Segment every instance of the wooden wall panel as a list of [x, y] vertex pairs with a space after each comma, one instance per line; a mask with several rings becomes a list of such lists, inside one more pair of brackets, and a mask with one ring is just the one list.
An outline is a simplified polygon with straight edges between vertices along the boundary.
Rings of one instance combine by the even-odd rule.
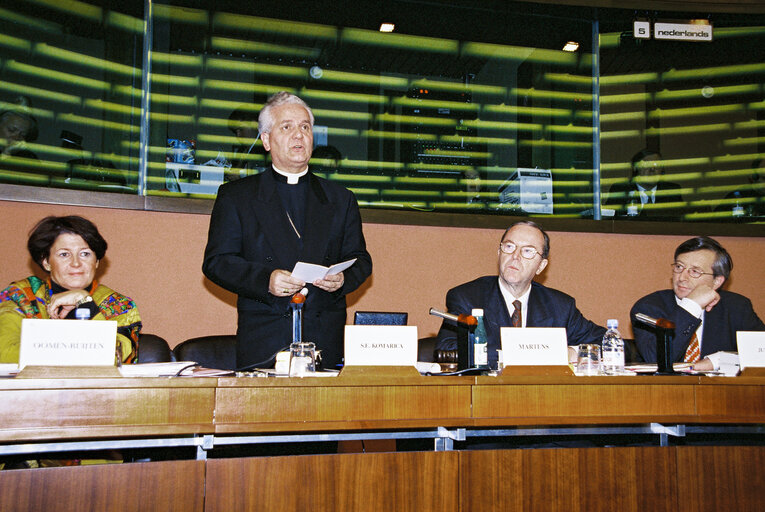
[[434, 512], [449, 512], [458, 510], [458, 454], [454, 452], [410, 452], [406, 453], [385, 453], [253, 458], [243, 459], [210, 459], [207, 463], [207, 481], [205, 503], [205, 512], [228, 512], [242, 510], [257, 510], [286, 512], [297, 511]]
[[148, 463], [66, 467], [0, 471], [0, 512], [39, 512], [44, 511], [67, 512], [116, 512], [120, 511], [199, 512], [203, 511], [204, 473], [204, 461], [168, 461]]
[[[39, 271], [29, 257], [25, 246], [29, 230], [45, 215], [83, 215], [95, 222], [110, 245], [97, 277], [103, 283], [135, 299], [144, 323], [144, 331], [164, 336], [172, 346], [190, 337], [212, 334], [233, 334], [236, 329], [236, 297], [204, 278], [201, 268], [209, 221], [209, 215], [126, 210], [4, 201], [0, 201], [0, 213], [4, 221], [0, 256], [0, 287]], [[429, 307], [444, 308], [445, 294], [450, 288], [477, 277], [497, 273], [497, 248], [503, 229], [494, 229], [383, 224], [365, 222], [363, 228], [374, 267], [372, 277], [357, 291], [349, 295], [349, 320], [355, 310], [408, 311], [410, 325], [417, 325], [420, 337], [436, 334], [441, 320], [428, 314]], [[633, 337], [628, 316], [631, 305], [643, 295], [670, 286], [670, 265], [675, 247], [691, 236], [614, 234], [571, 232], [551, 232], [551, 262], [539, 278], [542, 283], [572, 295], [583, 314], [603, 326], [607, 318], [618, 318], [623, 336]], [[765, 295], [761, 284], [765, 281], [765, 268], [760, 259], [765, 250], [765, 238], [717, 237], [730, 253], [736, 265], [726, 289], [747, 295], [762, 318], [765, 314]], [[546, 219], [537, 219], [544, 227]]]
[[761, 512], [765, 506], [765, 446], [693, 446], [695, 447], [677, 447], [678, 483], [678, 497], [684, 511], [710, 511]]
[[675, 456], [673, 448], [641, 447], [637, 448], [591, 448], [470, 451], [460, 452], [461, 486], [461, 510], [465, 512], [557, 511], [574, 512], [619, 511], [623, 512], [662, 511], [678, 511], [677, 497]]

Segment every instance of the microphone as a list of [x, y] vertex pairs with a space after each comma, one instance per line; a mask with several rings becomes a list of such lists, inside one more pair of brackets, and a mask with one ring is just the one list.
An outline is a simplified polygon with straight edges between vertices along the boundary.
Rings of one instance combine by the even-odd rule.
[[671, 347], [674, 337], [675, 323], [665, 318], [654, 318], [642, 313], [635, 313], [635, 319], [640, 322], [657, 328], [656, 333], [656, 350], [657, 368], [656, 375], [675, 375], [678, 373], [674, 371], [671, 351]]
[[447, 312], [443, 312], [431, 307], [428, 314], [435, 316], [440, 317], [455, 324], [460, 325], [467, 327], [475, 327], [477, 324], [477, 319], [471, 315], [463, 314], [456, 315]]
[[476, 318], [472, 315], [462, 314], [457, 315], [430, 308], [429, 313], [431, 315], [440, 317], [448, 322], [456, 325], [457, 329], [456, 335], [457, 355], [457, 363], [458, 371], [463, 371], [467, 370], [469, 374], [480, 370], [473, 368], [474, 357], [472, 344], [470, 338], [471, 334], [475, 329], [478, 323]]
[[673, 329], [676, 327], [674, 323], [668, 319], [662, 318], [654, 318], [642, 313], [635, 313], [635, 319], [643, 323], [663, 329]]
[[307, 286], [299, 290], [301, 291], [296, 293], [291, 297], [290, 302], [291, 307], [301, 307], [305, 303], [308, 292]]
[[293, 295], [290, 299], [289, 305], [292, 310], [292, 342], [297, 343], [302, 341], [302, 311], [308, 292], [308, 290], [305, 286], [301, 291]]

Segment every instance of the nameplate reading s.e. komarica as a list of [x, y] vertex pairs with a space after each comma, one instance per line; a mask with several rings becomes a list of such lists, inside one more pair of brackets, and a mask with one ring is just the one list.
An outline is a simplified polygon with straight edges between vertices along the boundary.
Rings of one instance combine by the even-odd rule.
[[27, 365], [42, 366], [114, 366], [115, 360], [117, 322], [110, 320], [64, 320], [42, 319], [23, 319], [21, 329], [19, 367], [22, 368]]
[[548, 328], [538, 327], [512, 328], [504, 327], [500, 329], [502, 349], [503, 366], [529, 366], [536, 365], [555, 366], [568, 364], [568, 356], [566, 332], [564, 328]]
[[345, 325], [345, 366], [415, 366], [418, 352], [417, 326], [361, 325]]
[[740, 367], [742, 370], [748, 367], [756, 367], [760, 368], [765, 367], [765, 331], [737, 331], [737, 341]]

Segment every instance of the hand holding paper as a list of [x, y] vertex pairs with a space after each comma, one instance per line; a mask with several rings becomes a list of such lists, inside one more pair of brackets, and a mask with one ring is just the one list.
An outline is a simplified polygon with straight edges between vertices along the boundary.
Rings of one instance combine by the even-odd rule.
[[339, 274], [351, 266], [356, 262], [356, 258], [330, 266], [332, 267], [326, 267], [321, 265], [302, 262], [297, 262], [292, 272], [291, 276], [306, 282], [312, 283], [318, 280], [323, 280], [328, 276]]

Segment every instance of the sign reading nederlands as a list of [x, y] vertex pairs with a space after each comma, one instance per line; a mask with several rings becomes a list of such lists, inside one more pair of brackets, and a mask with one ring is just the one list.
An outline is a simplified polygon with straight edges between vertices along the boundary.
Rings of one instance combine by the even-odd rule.
[[653, 32], [651, 32], [651, 22], [642, 20], [638, 20], [633, 23], [633, 33], [635, 38], [650, 39], [652, 35], [655, 40], [673, 40], [695, 42], [711, 42], [713, 38], [713, 27], [708, 20], [695, 20], [672, 22], [662, 22], [658, 21], [653, 23]]

